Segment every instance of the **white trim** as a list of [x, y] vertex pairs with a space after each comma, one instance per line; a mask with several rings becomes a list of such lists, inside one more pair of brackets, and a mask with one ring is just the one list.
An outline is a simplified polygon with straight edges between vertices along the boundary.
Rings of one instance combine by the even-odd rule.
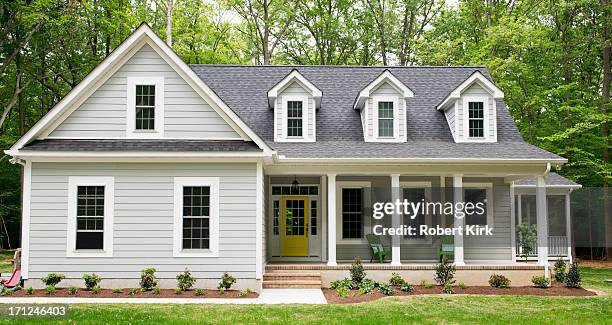
[[172, 158], [212, 157], [219, 158], [227, 157], [238, 158], [260, 158], [267, 157], [270, 155], [260, 152], [242, 152], [238, 151], [232, 152], [217, 152], [179, 151], [160, 152], [150, 151], [91, 151], [87, 152], [83, 151], [20, 151], [12, 154], [15, 157], [20, 157], [27, 158], [31, 157], [80, 158], [165, 158], [163, 157]]
[[460, 98], [462, 93], [472, 85], [475, 83], [479, 84], [484, 89], [495, 99], [503, 99], [504, 95], [503, 91], [499, 88], [492, 82], [483, 75], [480, 71], [476, 71], [449, 94], [436, 108], [440, 110], [446, 109], [451, 102]]
[[258, 161], [257, 165], [256, 178], [256, 249], [255, 264], [256, 262], [256, 279], [263, 279], [263, 237], [264, 211], [264, 175], [262, 163]]
[[30, 233], [31, 202], [32, 167], [32, 161], [25, 161], [24, 168], [22, 206], [22, 232], [21, 249], [22, 247], [21, 256], [21, 276], [25, 279], [29, 278]]
[[365, 103], [370, 96], [372, 91], [379, 85], [385, 82], [389, 82], [394, 88], [400, 92], [400, 97], [407, 98], [414, 97], [413, 91], [404, 84], [392, 74], [389, 70], [386, 70], [378, 76], [375, 80], [370, 83], [362, 90], [360, 92], [353, 106], [354, 109], [362, 109]]
[[[364, 230], [362, 238], [358, 239], [346, 239], [342, 238], [342, 188], [360, 188], [364, 189], [363, 195], [364, 204], [364, 208], [369, 207], [371, 202], [367, 202], [366, 199], [371, 200], [366, 193], [365, 189], [371, 188], [371, 181], [337, 181], [335, 186], [336, 198], [336, 222], [335, 227], [337, 230], [335, 234], [337, 243], [346, 244], [367, 244], [367, 240], [365, 236], [367, 234]], [[364, 210], [362, 229], [367, 229], [367, 225], [372, 223], [366, 221], [365, 208]]]
[[[316, 117], [315, 119], [316, 112], [311, 112], [309, 108], [309, 99], [307, 96], [299, 95], [289, 95], [285, 96], [282, 96], [282, 107], [280, 112], [275, 106], [275, 122], [277, 119], [279, 113], [282, 119], [281, 124], [281, 137], [277, 137], [277, 131], [275, 128], [275, 142], [316, 142], [316, 126], [313, 130], [313, 136], [309, 136], [309, 128], [308, 124], [311, 113], [312, 113], [313, 125], [316, 125]], [[295, 101], [302, 102], [302, 136], [288, 136], [287, 132], [288, 120], [288, 101]], [[274, 123], [276, 127], [278, 123]]]
[[337, 244], [336, 241], [336, 221], [337, 217], [336, 200], [336, 174], [329, 173], [331, 174], [327, 174], [327, 187], [326, 191], [327, 195], [327, 231], [328, 229], [327, 236], [328, 245], [327, 264], [329, 266], [337, 266], [336, 255]]
[[564, 158], [558, 159], [549, 159], [527, 158], [523, 159], [507, 158], [458, 158], [454, 157], [442, 158], [396, 158], [392, 157], [364, 158], [353, 158], [349, 157], [341, 158], [299, 158], [287, 157], [283, 155], [278, 155], [276, 160], [294, 163], [300, 162], [309, 163], [315, 162], [320, 163], [324, 162], [343, 163], [378, 163], [382, 162], [397, 163], [413, 162], [414, 163], [429, 163], [433, 162], [454, 163], [468, 163], [472, 164], [477, 163], [489, 164], [494, 163], [504, 164], [511, 163], [549, 163], [562, 164], [567, 163], [568, 160]]
[[[432, 194], [432, 181], [401, 181], [400, 184], [401, 193], [400, 194], [400, 199], [404, 200], [403, 191], [404, 188], [412, 188], [421, 189], [421, 188], [425, 190], [425, 198], [426, 202], [431, 200]], [[432, 242], [432, 236], [426, 236], [423, 238], [418, 238], [402, 236], [402, 245], [408, 245], [430, 243]], [[432, 225], [432, 215], [432, 213], [425, 214], [425, 225]], [[405, 222], [402, 218], [402, 224]]]
[[566, 235], [568, 243], [568, 250], [567, 255], [570, 265], [573, 261], [572, 250], [572, 245], [571, 212], [571, 200], [570, 193], [566, 193], [565, 195], [566, 229]]
[[512, 255], [511, 259], [513, 263], [516, 262], [516, 232], [515, 228], [516, 222], [516, 204], [515, 191], [514, 182], [510, 182], [510, 189], [509, 193], [510, 197], [510, 219], [511, 223], [510, 224], [511, 246], [511, 251]]
[[[113, 219], [114, 215], [114, 177], [70, 176], [68, 180], [68, 199], [67, 234], [67, 244], [66, 257], [112, 257], [113, 253], [114, 223]], [[103, 248], [101, 251], [95, 250], [76, 250], [76, 243], [77, 221], [77, 208], [78, 186], [104, 186], [104, 213]]]
[[[465, 265], [464, 254], [464, 240], [462, 232], [459, 232], [453, 237], [454, 241], [454, 264], [460, 266]], [[453, 174], [453, 202], [464, 202], [463, 179], [463, 174]], [[457, 214], [457, 209], [453, 216], [453, 226], [456, 228], [463, 228], [465, 225], [465, 218], [460, 218]]]
[[[142, 77], [127, 77], [127, 95], [126, 130], [126, 138], [145, 139], [155, 139], [164, 138], [164, 117], [165, 113], [164, 104], [164, 77]], [[154, 131], [142, 130], [136, 130], [135, 122], [136, 116], [136, 110], [135, 106], [136, 102], [136, 85], [155, 85]]]
[[[462, 186], [463, 196], [463, 200], [465, 200], [465, 189], [486, 189], [486, 197], [487, 203], [486, 201], [487, 215], [487, 224], [490, 228], [494, 226], [494, 202], [493, 183], [487, 182], [481, 182], [483, 183], [475, 182], [463, 182]], [[467, 221], [465, 224], [467, 225]]]
[[[372, 97], [373, 106], [372, 109], [372, 115], [373, 138], [369, 139], [366, 138], [366, 142], [404, 142], [406, 141], [405, 137], [400, 136], [400, 116], [399, 97], [395, 96], [383, 95], [376, 95]], [[393, 102], [393, 126], [394, 130], [393, 137], [383, 137], [379, 136], [378, 109], [378, 102]], [[404, 136], [406, 135], [406, 126], [404, 123]]]
[[[401, 237], [396, 235], [391, 237], [392, 245], [391, 249], [392, 251], [392, 257], [391, 266], [397, 266], [401, 265]], [[400, 178], [400, 174], [390, 174], [391, 189], [391, 202], [398, 202], [401, 198]], [[392, 227], [396, 229], [400, 227], [403, 222], [401, 221], [399, 211], [395, 211], [392, 215]]]
[[[151, 45], [153, 49], [165, 59], [187, 83], [207, 101], [211, 106], [237, 132], [242, 135], [244, 140], [251, 139], [267, 153], [273, 150], [237, 116], [178, 56], [168, 45], [155, 34], [147, 24], [143, 24], [133, 33], [74, 88], [52, 109], [22, 137], [13, 145], [9, 151], [11, 155], [34, 139], [39, 138], [51, 125], [57, 125], [79, 106], [74, 104], [85, 98], [94, 91], [116, 71], [127, 59], [125, 55], [131, 56], [145, 43]], [[52, 131], [48, 130], [47, 135]]]
[[309, 95], [313, 97], [315, 101], [315, 109], [320, 108], [322, 93], [317, 87], [300, 74], [297, 70], [294, 70], [290, 73], [272, 88], [267, 92], [269, 106], [274, 108], [276, 99], [285, 87], [295, 80], [304, 88], [310, 91]]
[[[496, 117], [496, 109], [491, 111], [489, 105], [489, 97], [483, 96], [462, 96], [463, 113], [461, 118], [455, 122], [455, 125], [461, 121], [464, 131], [462, 137], [457, 137], [456, 141], [457, 143], [468, 142], [478, 143], [483, 142], [497, 142]], [[482, 138], [478, 137], [469, 137], [469, 102], [483, 102], [483, 131], [484, 135]], [[490, 126], [491, 119], [494, 125], [493, 130]]]
[[[219, 204], [219, 177], [174, 177], [174, 203], [173, 226], [173, 257], [219, 257]], [[182, 250], [182, 231], [183, 209], [183, 186], [210, 186], [209, 231], [209, 249], [195, 250]]]

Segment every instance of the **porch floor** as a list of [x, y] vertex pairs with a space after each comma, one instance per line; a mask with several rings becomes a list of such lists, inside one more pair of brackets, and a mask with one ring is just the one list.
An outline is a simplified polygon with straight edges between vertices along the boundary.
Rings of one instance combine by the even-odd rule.
[[[280, 271], [284, 270], [288, 271], [303, 270], [349, 270], [351, 267], [351, 263], [339, 263], [335, 266], [330, 266], [325, 263], [317, 262], [308, 263], [306, 262], [295, 263], [283, 262], [268, 262], [265, 267], [265, 271]], [[529, 262], [518, 262], [514, 263], [510, 262], [466, 262], [466, 265], [460, 266], [456, 266], [456, 270], [543, 270], [545, 267]], [[435, 269], [435, 262], [425, 263], [402, 263], [402, 265], [392, 265], [389, 263], [373, 263], [363, 262], [364, 269], [369, 270], [431, 270]]]

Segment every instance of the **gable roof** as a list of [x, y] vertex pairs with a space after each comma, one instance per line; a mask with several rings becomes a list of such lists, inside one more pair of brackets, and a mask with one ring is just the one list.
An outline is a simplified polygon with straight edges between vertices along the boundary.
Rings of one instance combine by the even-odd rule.
[[[232, 65], [190, 65], [197, 75], [234, 111], [282, 157], [310, 159], [317, 158], [422, 159], [504, 160], [511, 161], [538, 160], [563, 164], [566, 159], [526, 143], [522, 138], [503, 101], [496, 100], [498, 136], [498, 143], [455, 143], [443, 112], [436, 109], [438, 103], [476, 71], [491, 82], [485, 67], [370, 67], [348, 66], [254, 66]], [[295, 69], [324, 93], [321, 102], [321, 109], [317, 113], [317, 141], [310, 143], [274, 143], [273, 111], [268, 108], [267, 91]], [[386, 70], [414, 92], [414, 97], [407, 99], [407, 142], [397, 143], [364, 143], [360, 111], [353, 109], [355, 96]]]
[[314, 98], [316, 109], [320, 108], [322, 93], [320, 89], [318, 88], [307, 79], [302, 76], [297, 69], [294, 69], [284, 78], [268, 91], [268, 100], [270, 108], [274, 108], [274, 102], [281, 91], [293, 81], [297, 82], [304, 88], [310, 91], [310, 95]]
[[447, 108], [448, 104], [459, 98], [464, 91], [474, 84], [477, 84], [483, 87], [483, 89], [489, 93], [494, 99], [504, 99], [504, 92], [500, 89], [480, 71], [476, 70], [467, 78], [460, 84], [455, 88], [437, 105], [437, 109], [442, 109]]
[[388, 82], [393, 88], [397, 89], [400, 94], [405, 98], [409, 98], [414, 96], [414, 94], [410, 88], [400, 81], [387, 69], [386, 69], [374, 80], [363, 88], [359, 93], [353, 105], [355, 109], [362, 109], [367, 98], [370, 97], [370, 93], [383, 83]]
[[25, 145], [38, 138], [45, 138], [87, 98], [130, 58], [133, 54], [145, 44], [150, 45], [197, 93], [201, 95], [220, 116], [238, 133], [242, 136], [245, 141], [252, 141], [265, 151], [270, 151], [269, 146], [240, 119], [238, 115], [225, 104], [178, 56], [168, 45], [155, 34], [147, 24], [143, 23], [107, 57], [98, 65], [74, 88], [6, 152], [14, 157]]

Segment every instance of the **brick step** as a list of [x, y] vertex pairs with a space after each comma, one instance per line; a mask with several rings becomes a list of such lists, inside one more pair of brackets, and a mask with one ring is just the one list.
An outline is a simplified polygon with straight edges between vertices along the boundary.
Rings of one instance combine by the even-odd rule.
[[316, 273], [284, 273], [279, 272], [275, 273], [264, 273], [264, 281], [267, 280], [311, 280], [315, 281], [320, 280], [320, 274]]
[[321, 288], [321, 280], [264, 280], [263, 284], [263, 288], [312, 288], [317, 289]]

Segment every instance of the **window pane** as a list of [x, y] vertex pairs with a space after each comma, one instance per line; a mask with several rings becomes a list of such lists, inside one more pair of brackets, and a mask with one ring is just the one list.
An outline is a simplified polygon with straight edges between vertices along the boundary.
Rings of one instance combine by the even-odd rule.
[[342, 234], [343, 238], [362, 238], [362, 225], [363, 221], [362, 198], [362, 194], [363, 190], [360, 188], [342, 188]]
[[210, 186], [183, 186], [183, 249], [210, 249], [209, 245], [210, 203]]
[[394, 137], [394, 119], [393, 102], [378, 102], [378, 118], [379, 136], [384, 137]]
[[206, 186], [205, 187], [195, 186], [184, 186], [183, 189], [183, 216], [187, 217], [194, 216], [209, 216], [209, 209], [210, 197], [209, 199], [210, 188]]
[[136, 129], [139, 130], [154, 130], [155, 108], [155, 85], [136, 85]]
[[317, 215], [317, 201], [315, 200], [311, 200], [311, 217], [310, 215], [311, 223], [311, 235], [316, 236], [317, 234], [317, 222], [318, 224]]
[[302, 136], [303, 132], [302, 127], [302, 118], [303, 110], [301, 101], [287, 101], [287, 136]]
[[484, 102], [468, 102], [468, 119], [469, 133], [469, 137], [484, 137]]
[[76, 237], [76, 250], [83, 249], [103, 249], [103, 232], [77, 232]]
[[183, 218], [183, 249], [209, 249], [209, 217], [203, 218]]
[[279, 235], [280, 213], [280, 201], [276, 200], [273, 203], [274, 208], [273, 215], [273, 234], [275, 235]]
[[466, 225], [487, 225], [487, 218], [486, 193], [486, 189], [464, 189], [464, 199], [465, 203], [472, 202], [475, 206], [476, 204], [483, 205], [484, 213], [481, 214], [475, 213], [481, 210], [475, 209], [473, 214], [469, 215], [466, 214]]

